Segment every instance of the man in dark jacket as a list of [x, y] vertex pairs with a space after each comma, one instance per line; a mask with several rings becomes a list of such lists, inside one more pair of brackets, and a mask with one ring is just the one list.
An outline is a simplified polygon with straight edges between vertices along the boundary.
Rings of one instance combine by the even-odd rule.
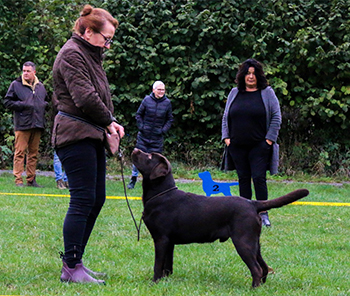
[[13, 173], [15, 177], [15, 184], [20, 187], [24, 186], [22, 178], [22, 174], [24, 171], [24, 161], [26, 155], [26, 178], [28, 186], [40, 187], [35, 180], [36, 174], [36, 168], [40, 139], [45, 123], [45, 109], [47, 105], [47, 93], [44, 86], [36, 76], [36, 65], [32, 62], [27, 62], [23, 64], [23, 74], [13, 82], [11, 84], [4, 99], [4, 106], [14, 112], [15, 146]]
[[[170, 128], [173, 121], [172, 107], [171, 102], [165, 95], [165, 84], [161, 81], [156, 81], [153, 85], [153, 90], [151, 94], [146, 96], [141, 103], [141, 104], [137, 111], [136, 116], [137, 126], [139, 130], [137, 137], [136, 147], [147, 153], [155, 152], [162, 153], [163, 147], [164, 136]], [[137, 168], [133, 165], [132, 176], [127, 188], [133, 189], [137, 180], [138, 172]]]

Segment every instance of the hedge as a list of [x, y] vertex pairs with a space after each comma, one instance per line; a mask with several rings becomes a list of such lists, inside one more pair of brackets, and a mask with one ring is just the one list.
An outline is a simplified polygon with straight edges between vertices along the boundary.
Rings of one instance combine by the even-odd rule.
[[[132, 1], [89, 1], [93, 6], [105, 8], [120, 21], [111, 49], [106, 53], [105, 66], [111, 87], [117, 118], [125, 126], [127, 135], [124, 141], [125, 150], [129, 154], [134, 144], [137, 130], [134, 115], [143, 97], [151, 92], [152, 83], [159, 79], [165, 82], [168, 96], [172, 101], [175, 120], [165, 144], [165, 153], [172, 159], [185, 162], [192, 165], [218, 165], [223, 146], [220, 140], [221, 132], [221, 119], [228, 93], [235, 86], [234, 81], [239, 64], [248, 58], [256, 58], [264, 64], [267, 76], [281, 103], [283, 122], [279, 140], [281, 147], [281, 172], [289, 174], [300, 172], [348, 175], [350, 166], [348, 129], [350, 124], [349, 117], [350, 91], [350, 6], [348, 1], [304, 0], [286, 1], [278, 0], [264, 1], [230, 0], [218, 1], [212, 0]], [[13, 0], [0, 3], [0, 53], [1, 67], [0, 92], [3, 98], [9, 85], [21, 72], [21, 65], [28, 60], [34, 61], [38, 66], [37, 74], [52, 94], [52, 64], [59, 49], [71, 35], [71, 29], [85, 1], [76, 0], [33, 0], [21, 1]], [[0, 146], [1, 166], [10, 165], [13, 136], [11, 113], [1, 105]], [[42, 141], [42, 156], [51, 157], [52, 150], [49, 145], [50, 131], [49, 125]]]

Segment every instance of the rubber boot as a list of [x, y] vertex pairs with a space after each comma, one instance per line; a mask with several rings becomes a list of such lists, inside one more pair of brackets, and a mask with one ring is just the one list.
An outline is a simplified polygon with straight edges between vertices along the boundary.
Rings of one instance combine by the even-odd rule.
[[86, 283], [106, 284], [105, 283], [105, 281], [96, 279], [91, 276], [86, 272], [82, 263], [78, 263], [74, 268], [69, 268], [67, 264], [63, 261], [62, 273], [60, 278], [62, 282]]
[[83, 268], [85, 272], [89, 274], [90, 276], [98, 278], [107, 278], [107, 274], [105, 273], [100, 272], [96, 272], [88, 268], [83, 264]]
[[130, 181], [130, 182], [127, 187], [129, 189], [133, 189], [135, 186], [137, 179], [137, 177], [135, 176], [133, 176]]

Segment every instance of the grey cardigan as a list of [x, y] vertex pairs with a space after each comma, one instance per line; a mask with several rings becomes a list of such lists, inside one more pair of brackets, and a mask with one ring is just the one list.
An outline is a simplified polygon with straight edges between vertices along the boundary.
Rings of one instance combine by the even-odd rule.
[[[278, 172], [279, 154], [279, 145], [276, 143], [281, 123], [281, 114], [280, 107], [278, 99], [273, 90], [269, 85], [266, 89], [261, 90], [261, 94], [263, 102], [265, 107], [266, 113], [266, 117], [267, 133], [265, 139], [271, 140], [273, 143], [273, 153], [270, 162], [270, 167], [269, 169], [271, 174], [275, 174]], [[229, 110], [232, 104], [238, 93], [238, 88], [233, 88], [230, 93], [226, 104], [222, 120], [222, 140], [230, 138], [229, 134], [228, 123], [228, 116]], [[226, 170], [230, 170], [234, 169], [232, 166], [233, 162], [228, 159], [229, 155], [230, 154], [226, 153], [226, 159], [223, 160], [224, 162], [223, 168]]]

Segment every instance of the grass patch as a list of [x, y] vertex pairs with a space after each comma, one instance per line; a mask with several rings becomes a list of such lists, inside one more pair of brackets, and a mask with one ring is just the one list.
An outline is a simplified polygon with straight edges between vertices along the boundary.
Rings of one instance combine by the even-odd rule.
[[[154, 256], [153, 242], [144, 224], [141, 229], [141, 240], [137, 242], [137, 234], [125, 201], [117, 199], [108, 199], [97, 221], [84, 257], [84, 263], [93, 270], [108, 272], [107, 286], [75, 284], [64, 284], [59, 281], [61, 265], [58, 252], [63, 250], [62, 225], [70, 198], [61, 195], [68, 194], [68, 190], [58, 190], [53, 177], [37, 177], [38, 183], [44, 185], [44, 188], [16, 188], [11, 174], [1, 174], [0, 182], [0, 295], [160, 295], [257, 295], [261, 296], [268, 295], [349, 295], [350, 265], [350, 246], [348, 237], [350, 228], [349, 207], [291, 205], [270, 211], [272, 227], [268, 229], [264, 228], [261, 236], [262, 254], [267, 263], [275, 269], [275, 274], [269, 275], [266, 284], [254, 290], [250, 289], [251, 277], [248, 269], [237, 254], [231, 242], [206, 244], [196, 244], [176, 246], [174, 257], [174, 274], [156, 284], [152, 283]], [[268, 182], [270, 198], [275, 198], [298, 188], [308, 188], [311, 194], [302, 201], [349, 202], [350, 185], [336, 186], [325, 184], [317, 184]], [[107, 196], [124, 196], [121, 180], [112, 179], [107, 181]], [[204, 195], [200, 181], [193, 182], [177, 182], [179, 189]], [[141, 217], [142, 203], [138, 200], [129, 200], [137, 221]], [[141, 182], [137, 182], [134, 190], [128, 190], [128, 195], [141, 197]], [[238, 186], [233, 186], [231, 194], [238, 194]]]

